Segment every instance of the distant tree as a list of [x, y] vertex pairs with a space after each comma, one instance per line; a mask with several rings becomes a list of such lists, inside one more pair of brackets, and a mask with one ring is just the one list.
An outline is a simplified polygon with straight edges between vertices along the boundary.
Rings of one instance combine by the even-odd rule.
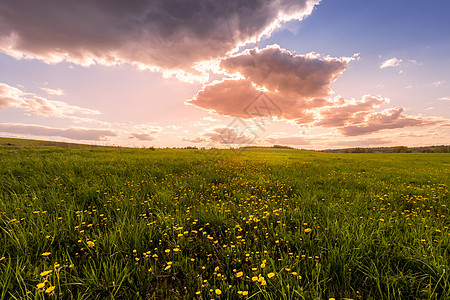
[[396, 148], [395, 146], [394, 153], [408, 153], [408, 147], [404, 146], [397, 146]]

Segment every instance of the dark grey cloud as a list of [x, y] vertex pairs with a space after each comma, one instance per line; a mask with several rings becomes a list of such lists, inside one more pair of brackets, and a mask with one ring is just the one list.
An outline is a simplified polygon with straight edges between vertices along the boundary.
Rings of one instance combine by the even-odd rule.
[[60, 128], [56, 128], [38, 125], [25, 124], [13, 123], [0, 123], [0, 132], [16, 134], [30, 135], [35, 136], [54, 136], [63, 137], [75, 140], [82, 140], [99, 141], [106, 140], [110, 137], [118, 136], [118, 132], [113, 130], [101, 129], [71, 128], [64, 129]]
[[170, 69], [189, 69], [193, 63], [223, 56], [238, 46], [251, 41], [256, 41], [276, 28], [284, 21], [302, 18], [310, 14], [319, 0], [236, 0], [225, 1], [209, 0], [191, 0], [187, 1], [171, 0], [132, 0], [128, 1], [110, 0], [60, 0], [56, 1], [46, 0], [35, 1], [21, 0], [1, 0], [0, 5], [0, 51], [18, 57], [33, 57], [55, 62], [65, 60], [88, 65], [94, 63], [113, 64], [119, 62], [125, 62]]

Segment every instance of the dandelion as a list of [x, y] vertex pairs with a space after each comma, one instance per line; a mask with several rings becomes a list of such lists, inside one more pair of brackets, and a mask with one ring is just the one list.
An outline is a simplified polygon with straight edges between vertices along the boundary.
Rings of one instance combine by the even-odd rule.
[[171, 268], [171, 265], [167, 265], [164, 269], [165, 271]]
[[45, 282], [41, 283], [40, 283], [35, 286], [39, 289], [41, 289], [45, 286]]
[[265, 266], [265, 263], [263, 263], [259, 266], [262, 268], [265, 268], [266, 264]]
[[196, 295], [200, 295], [201, 293], [201, 291], [197, 291], [196, 294]]
[[49, 293], [53, 292], [53, 291], [55, 288], [55, 286], [51, 286], [45, 290], [45, 293]]
[[50, 255], [52, 253], [50, 252], [46, 252], [42, 253], [43, 254], [41, 255], [45, 257]]
[[236, 274], [236, 278], [237, 276], [238, 278], [242, 276], [243, 276], [243, 272], [239, 272]]
[[258, 281], [258, 277], [257, 276], [253, 276], [255, 277], [252, 277], [252, 280], [253, 282]]
[[216, 289], [215, 292], [216, 295], [221, 295], [221, 293], [222, 293], [220, 289]]
[[312, 229], [311, 228], [307, 228], [303, 231], [306, 233], [308, 233], [312, 231]]
[[92, 241], [87, 241], [88, 248], [89, 247], [91, 248], [95, 246], [95, 243]]
[[44, 271], [40, 273], [40, 277], [41, 276], [43, 277], [48, 275], [53, 272], [52, 271], [52, 270], [47, 270], [49, 271]]
[[267, 275], [269, 279], [270, 278], [271, 278], [275, 276], [275, 273], [272, 272]]
[[242, 294], [244, 296], [248, 295], [248, 291], [243, 291]]
[[216, 267], [214, 270], [216, 273], [219, 269], [219, 267]]
[[171, 250], [170, 249], [166, 249], [165, 252], [166, 253], [168, 253], [166, 254], [170, 253]]

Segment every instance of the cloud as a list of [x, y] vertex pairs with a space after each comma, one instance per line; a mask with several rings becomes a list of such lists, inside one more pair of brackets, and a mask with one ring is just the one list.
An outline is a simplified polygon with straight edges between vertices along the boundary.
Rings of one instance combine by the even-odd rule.
[[236, 130], [231, 128], [219, 127], [221, 128], [215, 128], [210, 132], [205, 133], [201, 136], [193, 139], [183, 138], [183, 141], [186, 141], [196, 143], [207, 143], [207, 142], [216, 144], [231, 145], [241, 145], [239, 146], [253, 144], [256, 138], [245, 133], [240, 133]]
[[450, 101], [450, 97], [440, 97], [442, 98], [438, 98], [438, 100], [443, 101]]
[[105, 129], [70, 128], [65, 129], [61, 128], [56, 128], [38, 125], [25, 124], [13, 123], [0, 123], [0, 132], [16, 134], [30, 135], [35, 136], [43, 136], [47, 137], [51, 136], [55, 136], [68, 138], [74, 140], [78, 140], [101, 141], [108, 140], [109, 137], [113, 137], [118, 135], [117, 131]]
[[77, 1], [63, 0], [57, 1], [45, 0], [34, 2], [23, 0], [5, 0], [0, 2], [0, 51], [17, 58], [37, 58], [49, 63], [65, 61], [87, 66], [94, 64], [113, 65], [123, 63], [129, 63], [151, 68], [192, 71], [191, 67], [198, 62], [219, 58], [245, 44], [259, 41], [264, 35], [269, 35], [283, 23], [290, 20], [300, 20], [309, 15], [319, 0], [293, 0], [225, 1], [203, 0], [179, 1], [174, 0], [128, 1]]
[[297, 136], [288, 136], [286, 137], [269, 137], [264, 140], [268, 142], [269, 143], [273, 144], [292, 145], [309, 145], [311, 144], [309, 140], [308, 141], [305, 137]]
[[345, 136], [354, 136], [367, 134], [386, 129], [391, 129], [409, 127], [418, 127], [437, 124], [443, 122], [440, 120], [428, 117], [414, 116], [408, 116], [403, 113], [403, 108], [390, 108], [392, 109], [387, 109], [381, 112], [375, 112], [364, 115], [358, 121], [358, 118], [352, 119], [343, 127], [339, 129]]
[[100, 114], [98, 110], [93, 110], [70, 105], [65, 102], [50, 100], [31, 93], [27, 93], [17, 88], [8, 85], [4, 83], [0, 83], [0, 110], [8, 108], [16, 108], [23, 109], [27, 112], [34, 115], [47, 117], [70, 118], [73, 114], [96, 115]]
[[159, 126], [145, 125], [135, 125], [132, 130], [135, 131], [139, 131], [130, 133], [129, 138], [130, 139], [134, 139], [142, 141], [153, 141], [157, 139], [155, 135], [159, 133], [163, 130], [163, 128]]
[[400, 66], [404, 60], [393, 57], [395, 58], [392, 58], [385, 61], [380, 65], [380, 69], [384, 69], [384, 68]]
[[[297, 55], [275, 45], [260, 49], [249, 49], [235, 55], [220, 60], [220, 66], [223, 73], [229, 76], [219, 81], [215, 81], [204, 86], [195, 97], [185, 102], [217, 114], [237, 117], [245, 119], [269, 117], [293, 121], [301, 127], [307, 128], [318, 127], [334, 129], [346, 136], [364, 135], [386, 129], [426, 126], [439, 123], [444, 120], [431, 117], [417, 116], [411, 116], [404, 113], [402, 108], [390, 108], [380, 111], [381, 106], [389, 103], [389, 99], [377, 96], [365, 95], [359, 100], [342, 98], [338, 96], [332, 97], [332, 91], [330, 85], [340, 76], [347, 66], [356, 57], [343, 57], [339, 58], [325, 57], [312, 53], [305, 55]], [[394, 58], [386, 62], [385, 66], [399, 64], [401, 60]]]
[[[226, 78], [220, 81], [216, 81], [204, 86], [193, 99], [185, 102], [222, 115], [226, 115], [244, 118], [271, 116], [276, 116], [287, 119], [297, 119], [303, 122], [310, 122], [313, 118], [310, 110], [332, 104], [323, 98], [331, 93], [329, 85], [342, 73], [353, 58], [332, 58], [328, 57], [322, 58], [316, 54], [298, 55], [281, 48], [277, 44], [263, 49], [251, 49], [234, 56], [222, 59], [220, 65], [223, 71], [228, 74], [234, 74], [234, 78]], [[261, 97], [261, 90], [265, 91]]]
[[133, 133], [130, 135], [130, 139], [136, 139], [142, 141], [151, 141], [156, 140], [156, 138], [150, 134], [142, 133]]
[[60, 96], [64, 94], [64, 91], [60, 89], [54, 89], [43, 87], [45, 88], [41, 88], [41, 90], [45, 91], [47, 94], [52, 95]]
[[432, 83], [435, 87], [436, 87], [440, 86], [446, 82], [447, 81], [436, 81]]

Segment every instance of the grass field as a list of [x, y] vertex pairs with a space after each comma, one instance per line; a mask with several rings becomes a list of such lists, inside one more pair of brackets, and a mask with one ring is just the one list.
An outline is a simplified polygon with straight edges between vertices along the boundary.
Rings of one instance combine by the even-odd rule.
[[0, 148], [0, 299], [330, 299], [450, 299], [449, 259], [450, 255], [449, 206], [450, 154], [334, 154], [282, 149], [256, 149], [236, 151], [122, 149], [118, 148], [58, 147], [48, 144], [38, 146], [30, 142], [3, 141]]

